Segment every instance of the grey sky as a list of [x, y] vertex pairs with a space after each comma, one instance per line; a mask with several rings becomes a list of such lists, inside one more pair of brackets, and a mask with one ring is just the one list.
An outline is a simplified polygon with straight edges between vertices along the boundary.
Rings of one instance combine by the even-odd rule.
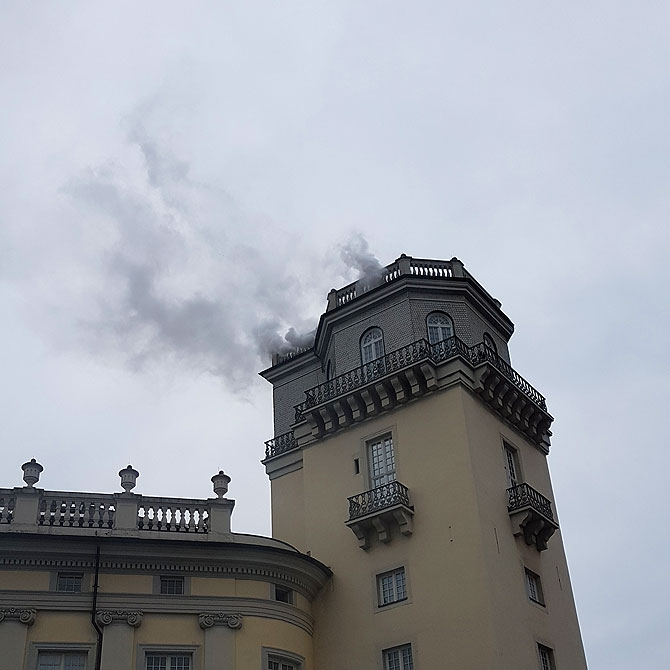
[[556, 421], [550, 465], [590, 668], [665, 667], [670, 650], [668, 635], [667, 435], [661, 425], [667, 390], [669, 251], [669, 7], [666, 2], [586, 3], [311, 2], [5, 3], [0, 11], [0, 292], [3, 420], [0, 425], [4, 485], [20, 484], [20, 463], [34, 456], [46, 467], [40, 484], [60, 490], [117, 490], [119, 469], [130, 462], [142, 472], [137, 490], [153, 494], [207, 497], [210, 475], [222, 467], [231, 475], [235, 530], [269, 533], [269, 495], [260, 459], [264, 440], [272, 436], [270, 387], [254, 374], [269, 363], [258, 352], [292, 326], [302, 334], [314, 328], [329, 289], [357, 277], [342, 260], [341, 247], [361, 234], [384, 265], [403, 253], [436, 258], [459, 256], [518, 326], [510, 345], [514, 367], [545, 394]]

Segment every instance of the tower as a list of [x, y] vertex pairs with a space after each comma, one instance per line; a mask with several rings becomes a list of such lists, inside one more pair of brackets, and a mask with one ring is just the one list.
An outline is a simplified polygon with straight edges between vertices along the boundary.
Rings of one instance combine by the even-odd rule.
[[273, 358], [273, 365], [261, 374], [273, 385], [275, 437], [267, 442], [265, 467], [271, 481], [273, 535], [330, 566], [334, 576], [314, 601], [316, 670], [373, 668], [399, 670], [447, 668], [489, 670], [584, 670], [586, 665], [547, 464], [552, 422], [544, 397], [511, 367], [508, 345], [514, 326], [499, 304], [454, 257], [449, 261], [419, 260], [403, 255], [376, 277], [364, 278], [330, 294], [311, 349]]

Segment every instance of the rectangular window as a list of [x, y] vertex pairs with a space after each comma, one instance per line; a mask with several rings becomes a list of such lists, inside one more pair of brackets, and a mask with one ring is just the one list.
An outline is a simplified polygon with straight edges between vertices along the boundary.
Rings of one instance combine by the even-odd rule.
[[184, 595], [184, 577], [162, 576], [160, 578], [160, 594], [169, 595]]
[[74, 651], [70, 652], [60, 652], [40, 651], [38, 655], [38, 670], [86, 670], [87, 653]]
[[82, 590], [83, 573], [58, 573], [57, 579], [56, 590], [60, 592], [76, 593], [80, 593]]
[[293, 590], [278, 585], [274, 585], [274, 597], [276, 601], [283, 602], [289, 604], [293, 604]]
[[411, 644], [405, 645], [388, 649], [383, 652], [384, 666], [384, 670], [414, 670]]
[[538, 644], [538, 649], [540, 660], [540, 670], [555, 670], [555, 667], [553, 650], [545, 646]]
[[520, 482], [519, 477], [518, 455], [516, 450], [507, 444], [504, 444], [504, 448], [506, 461], [506, 466], [508, 482], [508, 486], [511, 487], [517, 486]]
[[535, 573], [525, 568], [526, 582], [528, 595], [531, 600], [544, 606], [544, 597], [540, 577]]
[[146, 670], [191, 670], [191, 654], [170, 654], [152, 653], [146, 655]]
[[291, 661], [286, 659], [282, 659], [278, 657], [273, 656], [268, 658], [268, 670], [299, 670], [299, 666], [295, 663]]
[[395, 461], [393, 447], [392, 436], [389, 434], [372, 441], [368, 443], [370, 470], [371, 487], [376, 488], [395, 480]]
[[407, 599], [406, 576], [404, 566], [395, 570], [384, 573], [377, 576], [378, 599], [378, 603], [380, 607], [393, 603], [402, 601]]

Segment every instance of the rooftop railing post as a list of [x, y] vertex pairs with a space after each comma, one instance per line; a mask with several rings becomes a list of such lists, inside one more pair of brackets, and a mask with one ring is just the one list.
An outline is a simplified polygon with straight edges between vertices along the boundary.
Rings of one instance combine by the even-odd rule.
[[327, 306], [326, 311], [329, 311], [337, 307], [337, 290], [333, 287], [328, 294], [327, 299]]
[[398, 265], [399, 275], [407, 275], [411, 274], [411, 257], [404, 254], [400, 254], [402, 255], [395, 261]]
[[115, 514], [115, 519], [114, 528], [117, 530], [136, 531], [138, 527], [138, 508], [141, 496], [131, 493], [132, 489], [135, 487], [139, 472], [130, 465], [120, 471], [121, 485], [125, 492], [114, 494]]
[[208, 536], [208, 540], [219, 541], [225, 541], [230, 540], [231, 530], [231, 517], [235, 502], [224, 497], [228, 490], [228, 486], [231, 478], [221, 470], [211, 478], [214, 492], [217, 497], [209, 499]]
[[452, 271], [454, 277], [464, 277], [465, 275], [464, 268], [464, 264], [458, 258], [454, 257], [449, 261], [452, 265]]
[[35, 488], [35, 485], [39, 480], [43, 467], [33, 458], [21, 466], [24, 474], [23, 478], [26, 485], [23, 487], [14, 487], [14, 494], [15, 499], [12, 524], [14, 529], [18, 529], [20, 526], [33, 527], [36, 525], [39, 511], [39, 504], [43, 490]]

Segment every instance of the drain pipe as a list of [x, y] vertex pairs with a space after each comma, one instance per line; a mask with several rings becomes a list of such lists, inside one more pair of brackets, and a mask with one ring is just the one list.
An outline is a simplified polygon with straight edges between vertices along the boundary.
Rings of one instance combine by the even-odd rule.
[[94, 665], [95, 670], [100, 670], [101, 664], [102, 647], [103, 641], [103, 630], [96, 620], [97, 602], [99, 578], [100, 556], [100, 546], [98, 543], [96, 548], [95, 571], [95, 576], [93, 590], [93, 602], [91, 616], [91, 622], [97, 634], [97, 640], [95, 666]]

